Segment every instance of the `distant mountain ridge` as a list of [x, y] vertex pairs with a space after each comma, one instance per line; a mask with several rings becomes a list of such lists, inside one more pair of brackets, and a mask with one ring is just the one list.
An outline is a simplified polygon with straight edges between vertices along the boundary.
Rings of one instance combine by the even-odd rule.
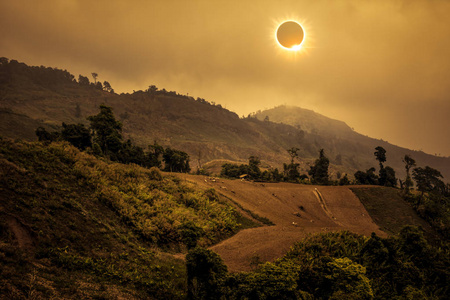
[[294, 106], [281, 105], [273, 108], [262, 111], [259, 111], [254, 114], [258, 119], [263, 120], [267, 117], [273, 122], [287, 124], [298, 128], [308, 133], [325, 136], [338, 137], [342, 138], [355, 136], [355, 132], [343, 121], [335, 120], [319, 114], [311, 110], [306, 109]]
[[293, 147], [300, 148], [301, 173], [306, 172], [321, 148], [325, 149], [325, 155], [331, 159], [330, 171], [332, 178], [336, 178], [337, 172], [352, 174], [357, 170], [364, 170], [377, 165], [373, 154], [375, 146], [383, 146], [387, 151], [387, 164], [393, 167], [400, 178], [404, 177], [404, 168], [401, 158], [406, 154], [411, 155], [420, 166], [428, 165], [441, 171], [444, 176], [444, 181], [450, 181], [450, 158], [439, 157], [395, 146], [384, 141], [370, 138], [355, 132], [343, 122], [331, 119], [311, 111], [295, 107], [281, 106], [256, 113], [246, 118], [240, 118], [237, 114], [205, 100], [162, 90], [137, 91], [131, 94], [121, 94], [105, 91], [94, 84], [81, 84], [69, 72], [45, 67], [31, 67], [13, 60], [2, 59], [0, 65], [0, 135], [12, 138], [31, 139], [38, 124], [51, 130], [60, 126], [62, 122], [87, 124], [86, 116], [97, 114], [99, 105], [104, 104], [112, 107], [116, 116], [122, 121], [125, 137], [144, 147], [156, 141], [165, 146], [172, 146], [185, 151], [190, 155], [193, 169], [208, 163], [213, 164], [215, 160], [227, 160], [245, 163], [250, 155], [260, 156], [264, 167], [275, 167], [282, 168], [282, 163], [290, 161], [286, 149]]

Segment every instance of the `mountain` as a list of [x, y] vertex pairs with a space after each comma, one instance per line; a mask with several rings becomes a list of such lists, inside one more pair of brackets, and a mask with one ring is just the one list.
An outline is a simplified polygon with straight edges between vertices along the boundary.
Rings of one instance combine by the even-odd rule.
[[[35, 126], [43, 126], [50, 130], [58, 129], [61, 123], [87, 123], [86, 116], [97, 114], [100, 102], [111, 106], [124, 124], [125, 135], [141, 145], [146, 145], [154, 140], [189, 151], [194, 161], [223, 160], [245, 161], [249, 155], [260, 155], [267, 166], [287, 161], [286, 148], [299, 146], [303, 168], [317, 156], [318, 149], [324, 147], [330, 157], [338, 152], [342, 160], [332, 165], [332, 171], [354, 168], [347, 157], [355, 156], [353, 163], [373, 162], [373, 146], [381, 142], [354, 133], [342, 123], [298, 108], [279, 107], [272, 110], [280, 113], [284, 124], [275, 122], [276, 114], [269, 111], [241, 119], [234, 113], [203, 100], [154, 89], [119, 95], [81, 77], [77, 81], [66, 71], [43, 67], [29, 67], [16, 61], [0, 59], [0, 133], [13, 139], [0, 137], [0, 299], [184, 299], [188, 298], [217, 299], [267, 298], [276, 299], [362, 297], [366, 299], [425, 298], [448, 299], [449, 258], [447, 249], [448, 215], [445, 197], [434, 199], [431, 193], [420, 206], [413, 196], [414, 206], [405, 201], [399, 189], [368, 186], [321, 186], [232, 180], [181, 173], [163, 173], [157, 168], [144, 168], [134, 164], [120, 164], [79, 150], [66, 142], [27, 142], [18, 139], [34, 139]], [[406, 150], [384, 143], [389, 153]]]
[[279, 106], [272, 109], [257, 112], [253, 115], [260, 120], [268, 119], [273, 122], [288, 124], [304, 131], [308, 134], [315, 137], [325, 150], [332, 163], [339, 165], [350, 166], [360, 170], [378, 166], [374, 158], [375, 147], [381, 146], [387, 150], [387, 158], [386, 165], [393, 167], [398, 175], [404, 177], [405, 173], [402, 158], [407, 154], [414, 158], [418, 166], [423, 166], [428, 165], [441, 171], [446, 181], [450, 180], [450, 157], [441, 157], [428, 154], [421, 151], [411, 150], [391, 144], [385, 141], [368, 137], [356, 132], [342, 121], [331, 119], [309, 110], [291, 106]]
[[282, 168], [282, 164], [290, 160], [286, 148], [299, 147], [301, 172], [306, 172], [311, 164], [318, 156], [319, 149], [323, 148], [331, 163], [330, 172], [333, 179], [338, 172], [352, 174], [358, 170], [364, 170], [377, 165], [373, 154], [375, 146], [383, 146], [387, 151], [387, 164], [393, 167], [399, 177], [404, 177], [404, 169], [401, 158], [406, 154], [411, 155], [420, 166], [428, 165], [441, 171], [447, 182], [450, 177], [450, 158], [438, 157], [421, 152], [398, 147], [381, 140], [373, 139], [354, 132], [343, 122], [330, 119], [314, 112], [295, 107], [283, 106], [253, 114], [246, 118], [241, 118], [235, 113], [200, 98], [196, 99], [170, 91], [149, 88], [145, 91], [136, 91], [131, 94], [117, 94], [111, 91], [106, 91], [86, 78], [76, 81], [73, 75], [66, 71], [47, 67], [31, 67], [14, 60], [2, 59], [0, 69], [0, 135], [13, 138], [34, 139], [34, 131], [38, 125], [51, 130], [60, 127], [62, 122], [87, 124], [86, 116], [97, 114], [99, 105], [104, 104], [112, 107], [116, 116], [122, 121], [125, 137], [144, 147], [156, 141], [165, 146], [171, 146], [185, 151], [191, 156], [191, 167], [203, 166], [218, 171], [223, 161], [247, 162], [248, 157], [252, 155], [259, 156], [264, 167], [275, 167]]
[[[295, 294], [302, 293], [305, 299], [325, 299], [324, 287], [332, 285], [337, 294], [349, 293], [349, 284], [364, 280], [368, 291], [366, 299], [390, 299], [415, 293], [419, 299], [426, 299], [425, 294], [440, 299], [448, 299], [449, 259], [444, 239], [405, 202], [398, 189], [368, 186], [318, 186], [289, 183], [266, 183], [221, 179], [198, 175], [163, 173], [156, 168], [147, 169], [134, 165], [116, 163], [82, 152], [66, 142], [46, 143], [17, 141], [0, 138], [0, 299], [187, 299], [186, 294], [203, 292], [213, 285], [212, 291], [226, 295], [202, 299], [246, 299], [266, 298], [253, 295], [270, 295], [272, 299], [300, 299]], [[341, 264], [342, 271], [331, 269], [333, 263]], [[435, 242], [439, 248], [425, 240], [423, 234]], [[186, 251], [196, 240], [200, 246]], [[355, 287], [355, 297], [361, 295], [361, 290]], [[421, 230], [403, 225], [421, 226]]]

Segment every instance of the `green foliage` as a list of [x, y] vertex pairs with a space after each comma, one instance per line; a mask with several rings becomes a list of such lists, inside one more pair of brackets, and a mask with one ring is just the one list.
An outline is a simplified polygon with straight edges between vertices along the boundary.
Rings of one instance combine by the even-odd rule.
[[169, 147], [164, 150], [163, 157], [163, 158], [165, 165], [164, 170], [167, 171], [174, 172], [178, 172], [185, 173], [190, 171], [191, 169], [189, 165], [189, 155], [186, 153], [182, 151], [173, 149]]
[[260, 266], [257, 271], [237, 274], [231, 274], [228, 278], [226, 284], [226, 299], [263, 299], [267, 300], [290, 299], [302, 299], [300, 291], [298, 291], [297, 279], [298, 271], [298, 266], [289, 261], [278, 263], [279, 264], [269, 263], [265, 263]]
[[183, 242], [187, 247], [189, 249], [196, 247], [197, 245], [198, 240], [204, 235], [204, 232], [202, 228], [197, 226], [194, 222], [190, 221], [186, 221], [186, 222], [182, 224], [178, 227], [178, 231], [180, 232], [181, 238]]
[[295, 182], [300, 178], [299, 168], [300, 164], [295, 162], [296, 157], [298, 160], [298, 152], [300, 149], [296, 147], [292, 147], [292, 148], [286, 150], [291, 158], [291, 160], [289, 164], [284, 163], [283, 165], [284, 175], [286, 181]]
[[[191, 287], [200, 300], [214, 287], [213, 298], [218, 299], [416, 299], [417, 297], [439, 299], [447, 299], [449, 291], [447, 284], [450, 273], [448, 266], [450, 262], [448, 253], [429, 245], [417, 227], [405, 227], [397, 237], [381, 238], [374, 234], [369, 238], [348, 232], [338, 232], [313, 235], [294, 245], [286, 255], [274, 262], [261, 264], [255, 271], [230, 274], [219, 272], [220, 276], [213, 274], [210, 284], [204, 277], [199, 285], [194, 279]], [[213, 263], [205, 264], [204, 273], [221, 263], [216, 257]], [[196, 261], [211, 261], [210, 253], [203, 253]]]
[[329, 160], [324, 154], [324, 150], [322, 148], [319, 153], [319, 158], [315, 161], [314, 165], [309, 168], [311, 169], [307, 172], [311, 176], [312, 182], [312, 183], [321, 185], [325, 185], [329, 184], [329, 178], [328, 174]]
[[436, 193], [425, 193], [427, 194], [420, 195], [408, 194], [404, 195], [404, 199], [409, 202], [418, 214], [424, 219], [438, 232], [443, 235], [446, 239], [450, 239], [450, 197]]
[[405, 165], [406, 174], [406, 178], [404, 184], [404, 189], [407, 194], [411, 193], [410, 192], [410, 188], [413, 187], [413, 182], [411, 178], [410, 169], [416, 165], [416, 161], [408, 155], [405, 155], [403, 159], [402, 160]]
[[[180, 299], [185, 291], [185, 271], [180, 262], [170, 259], [170, 255], [160, 255], [160, 249], [182, 250], [197, 244], [207, 246], [232, 234], [241, 228], [240, 221], [246, 221], [230, 205], [226, 204], [214, 190], [200, 190], [195, 186], [170, 176], [163, 176], [157, 168], [147, 169], [134, 165], [126, 165], [99, 159], [64, 142], [51, 143], [47, 146], [42, 143], [17, 143], [0, 139], [0, 182], [2, 189], [2, 210], [26, 222], [26, 230], [30, 235], [36, 248], [37, 264], [42, 265], [41, 258], [45, 261], [45, 269], [39, 269], [38, 274], [63, 273], [81, 277], [76, 281], [82, 280], [114, 284], [142, 294], [137, 298], [155, 298]], [[18, 281], [12, 285], [20, 287], [22, 274], [17, 265], [20, 256], [2, 261], [2, 244], [0, 246], [0, 274]], [[0, 235], [3, 242], [11, 241], [11, 234], [6, 223], [0, 221]], [[49, 282], [56, 280], [68, 282], [74, 290], [80, 290], [74, 281], [61, 275], [49, 275]], [[1, 281], [0, 290], [5, 288]], [[25, 258], [26, 264], [32, 258]]]
[[342, 258], [337, 258], [327, 264], [327, 266], [330, 270], [329, 274], [325, 275], [325, 278], [329, 280], [332, 284], [332, 294], [330, 299], [345, 299], [341, 296], [354, 299], [373, 299], [374, 295], [370, 284], [370, 280], [366, 277], [366, 269], [359, 264], [355, 263], [347, 257]]
[[92, 147], [91, 137], [89, 129], [85, 128], [83, 124], [68, 124], [62, 123], [63, 128], [61, 132], [61, 138], [67, 141], [79, 149], [84, 151], [88, 147]]
[[375, 173], [375, 168], [372, 167], [365, 172], [361, 171], [357, 171], [354, 175], [356, 183], [359, 184], [378, 185], [378, 177]]
[[[2, 244], [0, 248], [0, 292], [11, 299], [23, 299], [16, 291], [25, 291], [29, 275], [35, 268], [36, 276], [37, 298], [89, 298], [101, 284], [112, 288], [117, 285], [124, 292], [125, 298], [157, 298], [182, 299], [185, 291], [185, 269], [182, 263], [169, 257], [160, 257], [159, 249], [144, 239], [144, 233], [155, 220], [165, 215], [165, 210], [149, 215], [147, 210], [156, 195], [164, 195], [163, 189], [178, 193], [176, 180], [167, 179], [151, 180], [150, 171], [136, 166], [128, 166], [102, 161], [64, 142], [55, 143], [45, 146], [41, 143], [16, 143], [6, 140], [0, 140], [0, 185], [2, 189], [2, 209], [21, 227], [25, 239], [32, 240], [25, 249], [12, 239], [9, 223], [0, 222]], [[181, 218], [204, 219], [203, 225], [217, 228], [221, 221], [214, 223], [215, 217], [211, 215], [199, 215], [180, 206], [178, 210], [174, 196], [166, 194], [161, 199], [167, 201], [174, 210], [170, 218], [175, 219]], [[215, 236], [210, 229], [202, 236], [204, 242]], [[227, 214], [216, 213], [218, 217], [226, 218]], [[6, 249], [5, 244], [12, 248], [12, 252]], [[65, 282], [61, 288], [57, 282]], [[18, 254], [13, 257], [9, 252]], [[132, 222], [126, 224], [125, 219]], [[3, 213], [0, 220], [4, 220]]]
[[93, 141], [99, 145], [103, 153], [107, 156], [109, 156], [114, 159], [116, 154], [118, 153], [121, 148], [122, 144], [122, 124], [116, 120], [111, 107], [100, 105], [100, 112], [94, 116], [90, 116], [87, 118], [90, 122], [90, 127], [93, 132]]
[[38, 127], [35, 132], [36, 136], [37, 136], [39, 141], [48, 142], [56, 141], [59, 139], [60, 135], [60, 133], [56, 132], [48, 132], [45, 128], [41, 127]]
[[340, 178], [338, 184], [341, 186], [345, 185], [349, 185], [350, 184], [350, 180], [348, 179], [348, 175], [346, 174], [345, 173], [344, 177]]
[[222, 292], [221, 288], [226, 277], [227, 273], [227, 268], [220, 256], [210, 250], [199, 247], [190, 250], [186, 257], [187, 278], [188, 284], [188, 299], [219, 299]]
[[246, 175], [247, 178], [258, 181], [272, 181], [276, 182], [282, 180], [282, 176], [277, 169], [272, 169], [266, 170], [262, 173], [259, 167], [260, 163], [261, 163], [259, 157], [253, 156], [249, 156], [249, 164], [243, 164], [239, 165], [230, 163], [226, 163], [222, 165], [221, 173], [220, 175], [225, 177], [232, 178], [239, 178], [243, 175]]
[[378, 159], [380, 166], [380, 170], [383, 169], [383, 163], [386, 162], [386, 151], [383, 147], [379, 146], [378, 145], [375, 149], [376, 151], [374, 153], [377, 161]]
[[89, 78], [81, 75], [79, 75], [78, 82], [81, 86], [82, 85], [88, 86], [90, 83]]
[[442, 180], [438, 179], [443, 177], [439, 171], [428, 166], [424, 168], [418, 167], [413, 170], [413, 177], [416, 182], [417, 189], [423, 193], [426, 192], [443, 193], [445, 186]]
[[378, 180], [380, 185], [390, 187], [396, 187], [397, 185], [397, 180], [395, 176], [395, 172], [390, 166], [386, 166], [380, 170], [380, 175]]

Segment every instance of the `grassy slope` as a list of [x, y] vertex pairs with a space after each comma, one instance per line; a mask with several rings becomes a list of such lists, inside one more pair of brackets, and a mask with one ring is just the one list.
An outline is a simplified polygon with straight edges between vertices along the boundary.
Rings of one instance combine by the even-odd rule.
[[442, 238], [438, 236], [436, 232], [424, 219], [420, 218], [411, 206], [400, 195], [401, 191], [397, 189], [385, 187], [353, 187], [352, 190], [361, 201], [373, 219], [381, 229], [389, 234], [398, 234], [402, 228], [407, 225], [412, 225], [420, 227], [423, 229], [426, 237], [431, 240], [436, 240]]
[[28, 297], [85, 298], [182, 298], [185, 291], [185, 271], [184, 262], [165, 252], [184, 251], [182, 225], [192, 222], [203, 229], [200, 244], [209, 245], [239, 230], [241, 217], [212, 190], [201, 190], [174, 177], [166, 176], [160, 177], [160, 171], [106, 162], [82, 152], [64, 143], [45, 146], [39, 143], [12, 142], [2, 139], [0, 143], [0, 296], [6, 299], [19, 299]]

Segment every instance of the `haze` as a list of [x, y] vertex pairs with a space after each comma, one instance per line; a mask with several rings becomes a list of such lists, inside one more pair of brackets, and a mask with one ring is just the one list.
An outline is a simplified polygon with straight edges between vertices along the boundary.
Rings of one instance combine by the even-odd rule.
[[[358, 132], [402, 146], [435, 154], [450, 155], [450, 83], [450, 1], [299, 1], [106, 1], [44, 0], [38, 1], [0, 0], [0, 55], [32, 65], [42, 65], [66, 69], [76, 76], [98, 73], [101, 81], [108, 80], [117, 93], [145, 89], [152, 85], [216, 102], [241, 115], [282, 104], [296, 105], [344, 121]], [[300, 53], [285, 52], [275, 43], [274, 34], [277, 24], [288, 19], [299, 20], [305, 27], [307, 42]]]

